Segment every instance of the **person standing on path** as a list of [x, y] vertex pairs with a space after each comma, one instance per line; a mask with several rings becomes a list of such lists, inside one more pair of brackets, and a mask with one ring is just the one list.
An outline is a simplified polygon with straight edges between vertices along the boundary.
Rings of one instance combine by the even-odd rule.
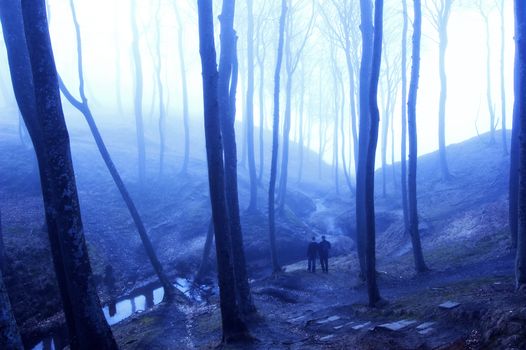
[[328, 273], [328, 261], [329, 251], [331, 248], [331, 244], [325, 238], [325, 236], [322, 236], [322, 241], [318, 244], [319, 252], [320, 262], [322, 269], [323, 272]]
[[315, 237], [312, 237], [312, 241], [309, 243], [307, 251], [308, 263], [308, 271], [314, 273], [316, 269], [316, 260], [318, 253], [319, 249], [318, 244], [316, 241]]

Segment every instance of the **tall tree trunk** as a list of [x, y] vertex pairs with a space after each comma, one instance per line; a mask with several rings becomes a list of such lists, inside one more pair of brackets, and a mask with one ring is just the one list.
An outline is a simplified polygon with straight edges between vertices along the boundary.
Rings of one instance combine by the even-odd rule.
[[375, 167], [376, 151], [378, 139], [379, 119], [379, 111], [377, 98], [382, 49], [383, 25], [383, 0], [375, 0], [374, 29], [374, 41], [372, 57], [372, 62], [369, 88], [370, 118], [370, 131], [366, 164], [365, 198], [366, 204], [365, 208], [367, 233], [366, 238], [366, 257], [367, 279], [369, 306], [374, 307], [380, 299], [380, 296], [376, 280], [376, 256], [375, 247], [376, 241], [375, 218], [374, 189]]
[[12, 310], [11, 305], [5, 284], [3, 278], [2, 270], [0, 270], [0, 348], [12, 350], [22, 350], [24, 349], [20, 334]]
[[33, 79], [37, 119], [33, 120], [30, 115], [26, 122], [35, 133], [34, 145], [40, 149], [38, 153], [46, 220], [50, 235], [58, 235], [50, 238], [55, 265], [61, 265], [59, 273], [64, 273], [64, 279], [59, 278], [59, 287], [69, 296], [64, 304], [66, 317], [70, 317], [70, 322], [75, 333], [69, 335], [74, 349], [116, 349], [117, 347], [110, 329], [104, 318], [93, 280], [90, 262], [84, 234], [69, 143], [69, 137], [62, 110], [56, 70], [47, 23], [45, 1], [22, 0], [21, 7], [28, 53]]
[[161, 1], [159, 0], [156, 10], [156, 27], [155, 58], [156, 81], [158, 92], [159, 118], [159, 122], [160, 150], [159, 157], [160, 161], [159, 166], [159, 174], [162, 178], [164, 174], [165, 142], [166, 114], [164, 100], [164, 89], [162, 79], [162, 69], [161, 46], [161, 32], [160, 28], [161, 22], [160, 12], [161, 8]]
[[299, 155], [298, 176], [298, 183], [301, 182], [303, 170], [304, 156], [304, 124], [305, 126], [304, 117], [305, 90], [305, 74], [303, 70], [300, 77], [300, 81], [301, 87], [300, 85], [299, 110], [299, 123], [298, 127], [299, 135], [298, 145], [299, 149]]
[[[37, 158], [38, 168], [43, 160], [43, 155], [38, 156], [42, 151], [40, 145], [43, 142], [41, 132], [38, 127], [38, 119], [33, 81], [33, 77], [25, 35], [20, 0], [14, 1], [0, 0], [0, 11], [4, 40], [6, 44], [8, 60], [14, 94], [31, 139]], [[57, 226], [53, 225], [47, 227], [55, 270], [67, 323], [69, 334], [75, 334], [75, 322], [72, 312], [70, 296], [67, 291], [66, 276], [58, 239], [59, 233]], [[40, 173], [40, 179], [42, 191], [50, 187], [45, 185], [46, 177]]]
[[[516, 248], [517, 244], [519, 225], [519, 157], [520, 145], [519, 141], [520, 131], [520, 120], [519, 99], [515, 98], [513, 109], [512, 132], [510, 150], [510, 162], [509, 185], [509, 209], [508, 207], [510, 232], [511, 247]], [[519, 92], [518, 82], [520, 81], [516, 78], [514, 84], [515, 85], [514, 90]], [[515, 63], [515, 71], [518, 72], [518, 59], [516, 54]], [[515, 73], [516, 76], [519, 73]]]
[[508, 155], [507, 133], [506, 122], [506, 99], [505, 76], [505, 41], [506, 37], [505, 32], [505, 22], [504, 1], [501, 1], [500, 5], [501, 29], [501, 39], [500, 62], [500, 68], [501, 82], [500, 86], [501, 90], [501, 115], [502, 141], [503, 153], [505, 156]]
[[183, 163], [181, 171], [182, 174], [186, 174], [188, 169], [189, 158], [190, 152], [190, 142], [189, 119], [189, 111], [188, 92], [186, 68], [184, 52], [183, 37], [183, 27], [177, 5], [174, 1], [174, 5], [177, 22], [178, 30], [177, 38], [178, 42], [178, 50], [180, 69], [182, 88], [182, 97], [183, 115], [184, 133], [185, 137], [184, 144], [184, 156]]
[[[387, 87], [385, 90], [385, 94], [383, 98], [385, 104], [384, 108], [384, 117], [382, 121], [381, 138], [381, 152], [382, 174], [382, 196], [385, 198], [387, 194], [386, 184], [387, 180], [387, 149], [388, 135], [390, 119], [390, 109], [391, 89], [390, 84], [391, 83], [387, 82]], [[390, 80], [389, 76], [390, 74], [389, 69], [390, 69], [388, 60], [386, 58], [385, 62], [386, 80]]]
[[247, 135], [248, 159], [250, 182], [250, 199], [248, 211], [253, 212], [257, 211], [257, 195], [258, 185], [255, 160], [254, 133], [254, 68], [255, 64], [254, 57], [254, 27], [253, 4], [253, 0], [247, 0], [247, 86], [246, 109]]
[[259, 168], [258, 181], [261, 185], [264, 171], [264, 158], [265, 154], [264, 149], [264, 141], [265, 119], [264, 117], [265, 113], [264, 86], [265, 80], [265, 75], [264, 58], [258, 58], [258, 62], [260, 71], [259, 84], [259, 119], [260, 123], [259, 128]]
[[220, 295], [220, 304], [222, 320], [223, 341], [228, 342], [240, 340], [246, 338], [248, 332], [246, 326], [241, 318], [236, 300], [235, 280], [227, 203], [225, 192], [225, 171], [223, 161], [223, 148], [222, 144], [218, 97], [218, 77], [214, 36], [214, 22], [212, 0], [198, 0], [199, 39], [202, 68], [205, 131], [209, 184], [216, 243], [216, 249]]
[[515, 100], [516, 116], [520, 121], [520, 138], [519, 167], [520, 171], [519, 198], [519, 225], [517, 243], [516, 272], [516, 285], [518, 290], [526, 290], [526, 107], [525, 103], [526, 99], [526, 10], [526, 2], [519, 0], [515, 0], [515, 14], [516, 20], [515, 29], [516, 51], [515, 90], [516, 88]]
[[402, 0], [403, 10], [403, 21], [402, 42], [401, 65], [401, 78], [402, 90], [401, 94], [402, 99], [401, 108], [401, 153], [401, 187], [402, 205], [404, 220], [404, 224], [406, 232], [409, 232], [409, 212], [408, 205], [407, 182], [407, 166], [406, 162], [407, 156], [406, 154], [407, 150], [407, 107], [406, 103], [407, 99], [407, 43], [408, 19], [407, 0]]
[[278, 190], [278, 212], [283, 214], [286, 198], [286, 192], [288, 176], [289, 143], [291, 125], [292, 83], [292, 73], [288, 71], [286, 84], [285, 111], [282, 137], [283, 147], [281, 162], [280, 178]]
[[451, 5], [452, 0], [444, 0], [441, 14], [437, 14], [438, 19], [439, 41], [439, 66], [440, 86], [439, 109], [439, 123], [438, 127], [439, 137], [439, 151], [441, 175], [443, 180], [446, 181], [450, 180], [451, 176], [449, 172], [448, 164], [447, 160], [446, 141], [445, 135], [446, 131], [446, 122], [445, 124], [446, 114], [447, 86], [446, 63], [446, 52], [448, 44], [448, 36], [447, 29]]
[[137, 229], [147, 255], [165, 291], [164, 300], [169, 301], [173, 301], [178, 294], [181, 301], [185, 299], [183, 294], [175, 288], [165, 273], [161, 264], [158, 259], [141, 217], [123, 181], [113, 162], [96, 124], [87, 100], [84, 89], [83, 57], [81, 33], [79, 24], [77, 20], [76, 12], [73, 0], [69, 0], [76, 33], [78, 66], [79, 88], [80, 101], [75, 98], [70, 92], [59, 77], [59, 85], [62, 92], [69, 102], [84, 115], [97, 146], [109, 172], [121, 195], [125, 203]]
[[235, 0], [224, 0], [222, 12], [220, 16], [221, 31], [220, 40], [221, 50], [219, 66], [218, 87], [218, 98], [225, 165], [226, 197], [229, 216], [234, 272], [239, 305], [241, 312], [246, 315], [255, 312], [248, 281], [239, 208], [237, 172], [237, 150], [235, 132], [235, 99], [237, 88], [238, 66], [237, 57], [236, 34], [233, 27], [235, 4]]
[[282, 0], [281, 9], [279, 33], [279, 37], [276, 66], [274, 77], [274, 91], [273, 124], [273, 134], [272, 153], [268, 201], [269, 229], [270, 253], [272, 268], [274, 273], [280, 272], [281, 268], [278, 262], [276, 246], [275, 231], [275, 191], [279, 141], [279, 116], [280, 110], [279, 106], [280, 94], [280, 76], [283, 57], [284, 35], [287, 10], [287, 5], [286, 0]]
[[354, 153], [353, 153], [355, 165], [355, 174], [357, 173], [358, 155], [358, 140], [356, 120], [355, 82], [354, 70], [350, 53], [351, 47], [349, 38], [346, 38], [346, 47], [345, 54], [346, 56], [347, 70], [349, 78], [349, 89], [351, 120], [352, 140]]
[[131, 17], [132, 39], [132, 50], [133, 54], [135, 87], [134, 98], [134, 108], [136, 127], [137, 146], [138, 154], [138, 173], [141, 186], [145, 184], [146, 163], [145, 146], [145, 140], [143, 120], [142, 102], [143, 100], [143, 77], [141, 56], [139, 44], [139, 40], [137, 9], [137, 0], [131, 0], [131, 6], [130, 13]]
[[366, 169], [368, 141], [368, 137], [370, 125], [370, 114], [369, 91], [373, 45], [372, 0], [360, 0], [362, 44], [362, 54], [360, 70], [360, 112], [359, 135], [358, 167], [356, 185], [356, 216], [357, 238], [357, 246], [361, 275], [364, 279], [366, 275], [366, 236], [368, 229], [366, 219]]
[[416, 109], [420, 67], [420, 54], [421, 32], [422, 21], [421, 10], [421, 0], [414, 0], [414, 24], [412, 56], [412, 63], [408, 102], [408, 120], [409, 142], [409, 170], [408, 177], [409, 221], [409, 226], [411, 237], [416, 271], [420, 273], [427, 271], [427, 267], [424, 261], [421, 245], [418, 223], [417, 192], [417, 159], [418, 155], [417, 142]]

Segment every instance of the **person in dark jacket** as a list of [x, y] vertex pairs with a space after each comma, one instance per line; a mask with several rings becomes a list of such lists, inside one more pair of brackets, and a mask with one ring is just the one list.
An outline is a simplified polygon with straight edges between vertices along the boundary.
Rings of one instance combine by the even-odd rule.
[[318, 253], [319, 247], [318, 249], [318, 244], [316, 241], [315, 237], [312, 237], [312, 241], [309, 243], [307, 251], [308, 263], [308, 271], [314, 273], [316, 269], [316, 260]]
[[325, 236], [322, 236], [322, 241], [318, 244], [319, 252], [320, 262], [322, 269], [323, 272], [328, 273], [328, 261], [329, 251], [331, 248], [331, 244], [325, 238]]

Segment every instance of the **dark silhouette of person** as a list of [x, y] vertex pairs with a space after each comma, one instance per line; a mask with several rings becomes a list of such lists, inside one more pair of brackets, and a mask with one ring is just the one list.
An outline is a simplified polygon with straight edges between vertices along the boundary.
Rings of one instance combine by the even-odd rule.
[[322, 236], [322, 241], [318, 244], [319, 252], [320, 262], [322, 269], [323, 272], [328, 273], [328, 261], [329, 251], [331, 248], [331, 244], [325, 238], [325, 236]]
[[311, 272], [315, 272], [316, 268], [316, 256], [317, 258], [319, 247], [318, 249], [318, 244], [315, 239], [315, 237], [312, 237], [312, 241], [309, 243], [307, 251], [308, 263], [308, 271]]

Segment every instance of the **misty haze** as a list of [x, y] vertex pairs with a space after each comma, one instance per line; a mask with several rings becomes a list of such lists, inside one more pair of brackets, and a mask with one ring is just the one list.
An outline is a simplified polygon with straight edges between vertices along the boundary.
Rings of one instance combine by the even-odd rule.
[[0, 350], [233, 349], [526, 349], [526, 2], [517, 0], [0, 0], [1, 43], [0, 56]]

